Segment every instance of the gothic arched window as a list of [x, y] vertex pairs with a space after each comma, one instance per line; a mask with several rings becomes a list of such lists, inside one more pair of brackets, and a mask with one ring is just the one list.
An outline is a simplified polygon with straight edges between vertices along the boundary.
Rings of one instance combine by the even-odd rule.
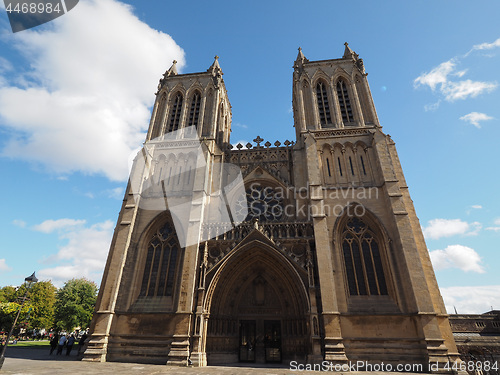
[[342, 248], [349, 292], [350, 295], [388, 295], [387, 285], [382, 262], [380, 245], [374, 232], [358, 217], [353, 217], [348, 220], [343, 229], [342, 236]]
[[180, 121], [181, 112], [182, 108], [183, 96], [181, 93], [177, 93], [173, 101], [172, 107], [171, 110], [169, 126], [168, 132], [170, 132], [178, 130]]
[[154, 233], [148, 244], [144, 273], [141, 287], [140, 296], [145, 296], [149, 297], [158, 296], [172, 296], [178, 271], [180, 259], [180, 248], [174, 227], [169, 221]]
[[349, 124], [354, 122], [354, 118], [353, 115], [346, 82], [342, 79], [339, 79], [336, 86], [340, 109], [340, 110], [344, 124]]
[[200, 92], [196, 91], [193, 96], [192, 98], [189, 117], [188, 126], [195, 126], [197, 129], [199, 119], [200, 109], [201, 97]]
[[332, 124], [330, 111], [327, 94], [326, 84], [320, 81], [317, 84], [316, 88], [318, 108], [319, 112], [320, 123], [323, 127], [323, 125]]

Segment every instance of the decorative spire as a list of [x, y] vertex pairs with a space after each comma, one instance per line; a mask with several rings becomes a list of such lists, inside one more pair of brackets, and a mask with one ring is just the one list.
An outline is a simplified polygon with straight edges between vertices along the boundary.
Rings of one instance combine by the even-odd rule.
[[221, 70], [218, 60], [219, 58], [220, 57], [216, 55], [214, 58], [214, 61], [212, 65], [211, 65], [207, 71], [212, 73], [218, 70]]
[[170, 76], [173, 76], [178, 74], [176, 66], [177, 62], [176, 60], [173, 60], [171, 67], [163, 74], [163, 79], [162, 77], [159, 81], [158, 87], [158, 91], [154, 94], [158, 94], [163, 86], [164, 86], [166, 82], [166, 78]]
[[344, 45], [345, 45], [345, 49], [344, 53], [343, 58], [351, 58], [355, 60], [357, 60], [359, 56], [350, 48], [347, 42], [345, 42]]
[[347, 42], [344, 43], [345, 49], [343, 57], [345, 59], [350, 59], [355, 63], [359, 70], [362, 74], [367, 75], [365, 71], [363, 60], [359, 58], [359, 55], [352, 50], [349, 46]]
[[310, 61], [304, 56], [301, 46], [300, 48], [299, 46], [298, 51], [299, 51], [297, 57], [294, 64], [294, 68], [302, 70], [303, 64]]
[[166, 76], [177, 75], [177, 70], [176, 66], [177, 62], [176, 60], [173, 60], [172, 66], [169, 68], [165, 74]]
[[299, 50], [298, 55], [296, 61], [297, 61], [301, 60], [300, 61], [304, 62], [304, 60], [307, 60], [308, 61], [305, 57], [302, 51], [302, 48], [300, 47], [298, 48], [298, 52]]

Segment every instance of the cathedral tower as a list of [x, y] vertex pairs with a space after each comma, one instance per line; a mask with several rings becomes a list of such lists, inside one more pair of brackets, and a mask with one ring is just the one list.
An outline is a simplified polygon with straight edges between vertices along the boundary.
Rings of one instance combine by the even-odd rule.
[[[153, 362], [171, 365], [283, 362], [318, 363], [325, 360], [337, 365], [353, 361], [395, 363], [443, 364], [458, 355], [424, 240], [392, 138], [382, 132], [368, 84], [363, 61], [346, 43], [343, 58], [309, 62], [300, 49], [293, 70], [293, 107], [296, 142], [269, 142], [257, 137], [251, 145], [230, 145], [231, 109], [217, 57], [206, 73], [178, 74], [174, 63], [160, 81], [144, 149], [136, 157], [106, 264], [84, 360]], [[423, 372], [437, 369], [422, 367]]]
[[231, 108], [222, 76], [223, 74], [216, 55], [214, 62], [206, 72], [200, 73], [178, 75], [175, 62], [164, 74], [158, 86], [158, 90], [146, 141], [153, 140], [163, 135], [193, 126], [197, 128], [198, 136], [208, 139], [215, 140], [219, 147], [228, 142], [231, 129]]
[[295, 184], [308, 186], [314, 231], [324, 335], [324, 354], [326, 360], [354, 360], [419, 362], [424, 358], [442, 363], [457, 354], [444, 305], [439, 291], [421, 229], [392, 139], [381, 130], [367, 80], [363, 60], [346, 44], [342, 59], [309, 62], [300, 49], [294, 65], [293, 94], [294, 119], [297, 137], [297, 165], [303, 164], [305, 172]]

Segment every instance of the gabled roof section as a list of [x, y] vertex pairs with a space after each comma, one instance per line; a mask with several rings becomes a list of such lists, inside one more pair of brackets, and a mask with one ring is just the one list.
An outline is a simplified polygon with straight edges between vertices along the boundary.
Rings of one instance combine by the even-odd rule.
[[276, 243], [263, 233], [263, 228], [260, 226], [258, 221], [254, 221], [254, 229], [238, 244], [237, 248], [243, 247], [244, 245], [253, 241], [258, 241], [268, 245], [277, 249]]
[[305, 261], [301, 261], [291, 253], [286, 250], [279, 241], [276, 241], [271, 238], [268, 230], [257, 219], [251, 224], [253, 227], [245, 237], [237, 244], [233, 242], [233, 247], [229, 248], [218, 257], [213, 264], [209, 264], [208, 272], [213, 272], [218, 269], [225, 262], [231, 257], [239, 256], [239, 253], [248, 251], [257, 246], [262, 249], [267, 248], [273, 252], [274, 256], [281, 257], [285, 260], [297, 271], [303, 273], [307, 273]]
[[258, 180], [263, 182], [267, 181], [269, 183], [280, 186], [282, 189], [286, 190], [294, 188], [282, 179], [277, 176], [273, 174], [268, 170], [267, 171], [266, 165], [257, 165], [250, 170], [249, 170], [244, 173], [244, 181]]

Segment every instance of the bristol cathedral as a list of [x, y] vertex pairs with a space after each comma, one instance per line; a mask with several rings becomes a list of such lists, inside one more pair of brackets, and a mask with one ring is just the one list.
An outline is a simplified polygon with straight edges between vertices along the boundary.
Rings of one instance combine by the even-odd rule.
[[230, 143], [232, 110], [217, 56], [206, 72], [178, 74], [175, 61], [160, 80], [144, 147], [135, 159], [110, 248], [84, 356], [85, 361], [117, 361], [200, 366], [241, 363], [250, 366], [263, 363], [345, 363], [352, 361], [396, 363], [445, 363], [459, 356], [421, 229], [396, 150], [395, 142], [381, 130], [362, 59], [346, 43], [343, 57], [309, 62], [300, 48], [293, 66], [293, 115], [296, 140], [271, 143], [259, 137], [247, 145]]

